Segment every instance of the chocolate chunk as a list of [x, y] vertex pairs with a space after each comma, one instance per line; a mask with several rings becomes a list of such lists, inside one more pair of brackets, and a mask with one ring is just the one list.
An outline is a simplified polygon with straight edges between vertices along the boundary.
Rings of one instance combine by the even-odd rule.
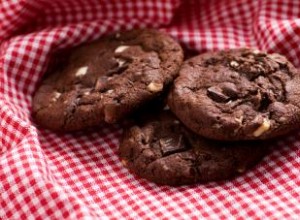
[[161, 138], [160, 138], [159, 142], [162, 152], [163, 156], [165, 156], [176, 153], [182, 151], [186, 148], [186, 146], [183, 141], [183, 136], [181, 135], [177, 136], [175, 135], [167, 137]]
[[222, 88], [222, 92], [228, 96], [232, 99], [237, 97], [239, 92], [238, 91], [235, 84], [227, 82], [223, 83], [221, 83], [220, 86]]
[[226, 95], [222, 93], [222, 89], [218, 87], [209, 87], [207, 90], [207, 95], [212, 99], [217, 102], [226, 102], [231, 98]]

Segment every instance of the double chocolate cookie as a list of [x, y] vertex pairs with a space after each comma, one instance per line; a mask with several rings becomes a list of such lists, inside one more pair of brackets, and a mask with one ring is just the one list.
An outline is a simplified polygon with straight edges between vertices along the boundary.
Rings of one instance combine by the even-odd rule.
[[171, 109], [185, 125], [200, 135], [213, 139], [224, 140], [241, 140], [264, 139], [273, 138], [287, 133], [292, 130], [300, 127], [300, 75], [297, 69], [284, 57], [278, 54], [268, 54], [257, 50], [245, 49], [232, 50], [217, 52], [211, 52], [203, 54], [185, 61], [180, 71], [179, 77], [175, 81], [174, 86], [168, 98], [168, 103]]
[[199, 136], [186, 129], [169, 111], [165, 111], [151, 118], [145, 119], [139, 122], [125, 131], [119, 150], [119, 153], [123, 164], [131, 170], [140, 176], [147, 179], [160, 184], [177, 185], [189, 184], [227, 179], [236, 175], [244, 172], [259, 161], [267, 152], [267, 147], [261, 146], [261, 142], [224, 142], [209, 140]]
[[100, 124], [101, 122], [114, 123], [128, 115], [148, 101], [153, 99], [159, 95], [178, 73], [179, 68], [183, 60], [183, 53], [179, 44], [170, 37], [165, 34], [154, 30], [144, 29], [117, 33], [113, 35], [105, 37], [92, 43], [83, 45], [76, 48], [66, 55], [64, 59], [42, 82], [33, 99], [33, 116], [38, 124], [54, 130], [78, 130]]

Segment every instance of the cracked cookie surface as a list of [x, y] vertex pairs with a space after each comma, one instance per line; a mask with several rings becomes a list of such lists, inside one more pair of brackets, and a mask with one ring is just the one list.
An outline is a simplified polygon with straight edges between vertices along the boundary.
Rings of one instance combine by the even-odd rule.
[[123, 164], [138, 175], [149, 180], [160, 184], [177, 185], [191, 184], [211, 181], [224, 180], [239, 174], [243, 173], [258, 162], [268, 151], [267, 147], [259, 141], [229, 142], [224, 142], [209, 140], [195, 134], [184, 127], [170, 111], [164, 111], [160, 114], [157, 114], [151, 118], [145, 117], [137, 121], [135, 125], [125, 130], [119, 149], [119, 153]]
[[295, 129], [300, 127], [300, 78], [299, 71], [284, 57], [278, 54], [268, 54], [257, 50], [249, 49], [237, 49], [233, 50], [206, 53], [185, 61], [176, 80], [168, 98], [168, 103], [171, 109], [184, 124], [198, 134], [212, 139], [223, 140], [241, 140], [264, 139], [273, 138], [287, 133]]
[[45, 78], [36, 92], [33, 101], [33, 116], [38, 124], [54, 130], [78, 130], [97, 125], [104, 121], [108, 123], [114, 123], [131, 113], [145, 103], [160, 95], [163, 90], [173, 79], [178, 73], [179, 68], [183, 60], [183, 53], [179, 44], [166, 34], [150, 29], [142, 29], [123, 32], [121, 32], [108, 36], [102, 38], [94, 42], [77, 47], [70, 51]]

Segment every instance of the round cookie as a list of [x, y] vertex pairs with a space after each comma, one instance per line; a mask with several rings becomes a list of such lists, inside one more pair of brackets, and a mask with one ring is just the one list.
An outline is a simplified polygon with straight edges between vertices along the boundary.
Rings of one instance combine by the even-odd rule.
[[287, 133], [295, 129], [300, 127], [300, 75], [296, 68], [284, 57], [278, 54], [267, 54], [258, 50], [244, 49], [236, 49], [232, 50], [206, 53], [195, 57], [185, 61], [170, 93], [168, 99], [168, 104], [172, 110], [185, 125], [198, 134], [208, 138], [220, 140], [242, 140], [265, 139], [273, 138]]
[[36, 92], [33, 101], [33, 116], [38, 124], [54, 130], [64, 130], [66, 131], [77, 130], [97, 125], [102, 122], [114, 123], [131, 113], [145, 103], [160, 95], [163, 90], [173, 79], [178, 73], [179, 68], [183, 60], [183, 53], [181, 47], [177, 42], [167, 35], [158, 31], [149, 29], [140, 29], [118, 33], [104, 37], [94, 42], [77, 47], [64, 56], [64, 60], [59, 63], [45, 78]]
[[123, 164], [138, 175], [149, 180], [159, 184], [178, 185], [200, 183], [211, 181], [224, 180], [244, 172], [261, 160], [264, 155], [268, 152], [268, 148], [261, 145], [260, 141], [250, 142], [222, 142], [203, 138], [188, 130], [169, 111], [165, 111], [151, 119], [141, 121], [137, 124], [125, 130], [119, 149], [119, 153]]

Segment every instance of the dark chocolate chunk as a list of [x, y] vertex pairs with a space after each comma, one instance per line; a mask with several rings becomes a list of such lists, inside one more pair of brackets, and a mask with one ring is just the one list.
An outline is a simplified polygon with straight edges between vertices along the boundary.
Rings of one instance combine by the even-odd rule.
[[186, 145], [183, 140], [183, 136], [181, 135], [170, 135], [167, 137], [160, 138], [159, 143], [162, 151], [162, 155], [165, 156], [179, 152], [185, 150], [187, 146]]
[[209, 87], [207, 90], [207, 96], [214, 100], [214, 101], [219, 102], [225, 102], [229, 101], [230, 97], [226, 96], [228, 95], [223, 94], [223, 92], [221, 88], [219, 87]]

